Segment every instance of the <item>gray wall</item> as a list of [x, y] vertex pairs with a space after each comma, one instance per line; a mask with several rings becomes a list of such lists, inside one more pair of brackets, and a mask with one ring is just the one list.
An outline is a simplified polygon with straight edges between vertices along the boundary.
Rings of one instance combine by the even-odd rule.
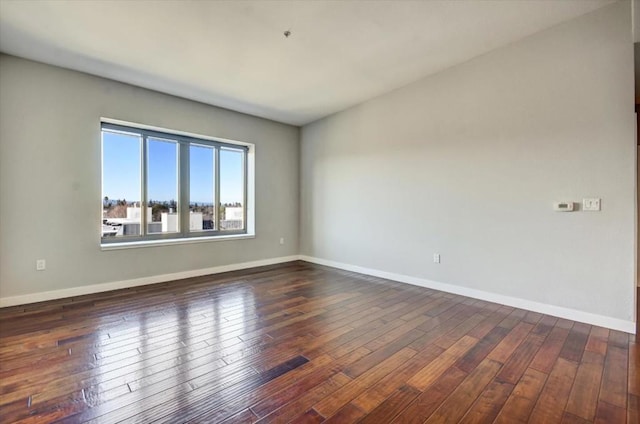
[[[218, 266], [297, 254], [299, 189], [299, 128], [289, 126], [99, 78], [5, 55], [0, 55], [0, 297], [4, 297]], [[256, 239], [107, 251], [100, 251], [101, 182], [100, 167], [100, 117], [106, 117], [194, 133], [256, 143]], [[47, 271], [35, 272], [35, 261], [38, 257], [47, 259]], [[285, 246], [279, 245], [279, 237], [285, 237]]]
[[[635, 140], [633, 57], [630, 2], [621, 2], [583, 16], [302, 128], [301, 167], [301, 253], [319, 258], [437, 281], [634, 322]], [[557, 213], [552, 210], [553, 201], [580, 201], [584, 197], [602, 197], [602, 212]], [[441, 253], [442, 264], [433, 264], [432, 254]]]

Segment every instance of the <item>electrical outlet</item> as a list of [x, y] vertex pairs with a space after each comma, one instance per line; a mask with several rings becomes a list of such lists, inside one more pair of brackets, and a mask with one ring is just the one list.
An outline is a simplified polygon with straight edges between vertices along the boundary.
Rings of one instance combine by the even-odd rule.
[[285, 244], [285, 240], [284, 238], [280, 238], [279, 243], [280, 245], [284, 245]]
[[46, 260], [44, 259], [40, 259], [36, 260], [36, 270], [38, 271], [42, 271], [46, 269]]
[[435, 253], [433, 256], [433, 262], [435, 263], [439, 263], [441, 262], [440, 258], [440, 254], [439, 253]]

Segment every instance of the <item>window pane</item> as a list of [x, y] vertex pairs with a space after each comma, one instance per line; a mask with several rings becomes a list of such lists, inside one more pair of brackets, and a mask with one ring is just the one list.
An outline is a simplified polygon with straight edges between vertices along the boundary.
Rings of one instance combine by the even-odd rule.
[[190, 213], [190, 231], [202, 231], [215, 230], [214, 206], [215, 188], [214, 176], [215, 164], [215, 150], [213, 147], [197, 145], [190, 145], [190, 203], [189, 207]]
[[139, 236], [141, 232], [140, 223], [141, 179], [141, 136], [107, 131], [102, 131], [102, 196], [103, 200], [102, 227], [102, 237]]
[[220, 148], [220, 212], [221, 216], [220, 225], [220, 230], [240, 230], [244, 229], [244, 174], [244, 151], [227, 148]]
[[172, 141], [153, 138], [147, 138], [147, 226], [149, 234], [160, 233], [172, 233], [180, 231], [180, 223], [178, 209], [178, 143]]

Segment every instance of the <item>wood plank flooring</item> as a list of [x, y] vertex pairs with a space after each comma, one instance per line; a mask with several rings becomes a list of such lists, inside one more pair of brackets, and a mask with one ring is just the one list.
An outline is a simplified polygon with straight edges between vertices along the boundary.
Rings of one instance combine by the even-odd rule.
[[328, 422], [335, 423], [639, 423], [640, 385], [640, 356], [636, 336], [496, 304], [300, 262], [279, 265], [10, 308], [0, 309], [0, 420], [4, 423], [75, 422], [302, 423]]

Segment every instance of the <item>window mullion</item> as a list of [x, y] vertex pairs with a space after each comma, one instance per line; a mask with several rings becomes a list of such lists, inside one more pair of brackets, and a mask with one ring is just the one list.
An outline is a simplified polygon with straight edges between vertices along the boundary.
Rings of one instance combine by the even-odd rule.
[[220, 149], [218, 145], [214, 149], [215, 153], [214, 176], [214, 186], [215, 188], [214, 199], [215, 209], [214, 207], [215, 219], [215, 231], [221, 231], [221, 214], [220, 191]]
[[180, 232], [183, 237], [187, 237], [190, 233], [190, 158], [189, 143], [181, 142], [178, 141], [179, 145], [178, 180], [178, 195], [179, 203], [178, 207], [180, 215], [181, 230]]
[[141, 226], [140, 235], [144, 238], [147, 234], [147, 183], [148, 173], [147, 164], [148, 160], [147, 147], [147, 137], [145, 134], [141, 134], [142, 138], [142, 144], [141, 165], [142, 169], [141, 188], [140, 213], [140, 228]]

